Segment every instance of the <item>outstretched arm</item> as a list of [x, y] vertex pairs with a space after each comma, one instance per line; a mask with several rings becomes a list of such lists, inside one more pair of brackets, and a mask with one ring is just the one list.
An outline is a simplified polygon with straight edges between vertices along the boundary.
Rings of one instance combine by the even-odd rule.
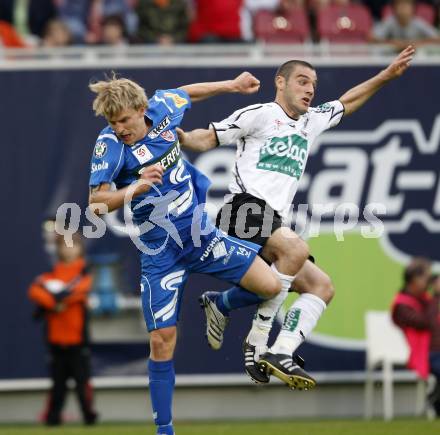
[[407, 70], [415, 53], [415, 48], [411, 45], [404, 50], [398, 56], [388, 67], [372, 78], [351, 89], [339, 98], [345, 108], [345, 115], [350, 115], [362, 106], [380, 89], [390, 81], [399, 77]]
[[197, 102], [221, 94], [230, 93], [251, 94], [257, 92], [260, 86], [260, 82], [258, 79], [248, 72], [244, 72], [232, 80], [221, 81], [215, 82], [211, 82], [192, 84], [179, 87], [188, 93], [192, 102]]
[[182, 129], [178, 128], [176, 130], [178, 135], [179, 141], [183, 147], [192, 151], [201, 152], [207, 151], [211, 149], [216, 147], [218, 143], [217, 137], [214, 129], [196, 129], [189, 132], [184, 132]]

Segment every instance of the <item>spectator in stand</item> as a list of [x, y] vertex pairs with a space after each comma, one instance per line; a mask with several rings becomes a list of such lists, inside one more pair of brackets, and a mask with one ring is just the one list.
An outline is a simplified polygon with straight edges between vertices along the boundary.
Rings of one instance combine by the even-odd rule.
[[138, 42], [143, 43], [157, 43], [163, 45], [171, 45], [175, 43], [182, 43], [186, 41], [189, 23], [188, 6], [184, 0], [139, 0], [136, 10], [139, 18]]
[[194, 19], [190, 27], [189, 37], [191, 42], [221, 43], [232, 42], [243, 42], [243, 35], [241, 17], [241, 12], [245, 5], [244, 0], [194, 0]]
[[22, 48], [27, 47], [25, 43], [17, 32], [11, 24], [5, 21], [0, 21], [0, 47], [13, 48]]
[[279, 3], [279, 0], [245, 0], [241, 15], [241, 28], [242, 38], [247, 41], [250, 41], [254, 39], [253, 22], [254, 16], [257, 12], [261, 10], [265, 10], [274, 11], [277, 7]]
[[48, 21], [56, 16], [56, 9], [53, 0], [29, 0], [25, 1], [17, 0], [0, 0], [0, 20], [5, 21], [12, 25], [21, 36], [25, 38], [30, 34], [35, 36], [42, 37], [46, 25]]
[[62, 421], [61, 414], [67, 390], [67, 380], [72, 377], [75, 381], [76, 391], [85, 424], [92, 424], [96, 422], [97, 415], [93, 409], [92, 392], [89, 381], [90, 375], [90, 353], [88, 345], [87, 328], [87, 294], [91, 290], [92, 280], [88, 273], [84, 256], [83, 243], [78, 233], [73, 236], [73, 245], [69, 248], [62, 237], [57, 238], [57, 253], [58, 261], [52, 270], [37, 277], [31, 285], [29, 291], [29, 297], [37, 305], [36, 318], [41, 318], [45, 320], [46, 324], [45, 332], [50, 354], [50, 368], [52, 383], [45, 419], [47, 425], [60, 425]]
[[122, 47], [127, 45], [128, 43], [125, 33], [125, 29], [124, 22], [121, 16], [117, 15], [108, 16], [103, 19], [101, 33], [101, 38], [100, 43], [104, 45], [108, 45], [116, 47]]
[[101, 40], [103, 36], [102, 33], [105, 29], [101, 28], [108, 17], [112, 17], [111, 22], [114, 30], [116, 25], [113, 17], [120, 17], [124, 31], [124, 35], [129, 39], [134, 38], [138, 29], [138, 17], [132, 6], [133, 0], [91, 0], [91, 7], [88, 20], [89, 30], [87, 38], [86, 37], [88, 43], [96, 42]]
[[432, 276], [432, 282], [431, 286], [433, 299], [433, 311], [437, 313], [436, 321], [433, 323], [430, 350], [430, 361], [431, 373], [436, 377], [436, 384], [434, 389], [429, 396], [429, 400], [435, 410], [437, 417], [440, 417], [440, 275]]
[[430, 43], [439, 43], [440, 39], [438, 31], [432, 26], [423, 20], [415, 16], [415, 4], [414, 0], [392, 0], [393, 15], [385, 19], [374, 28], [372, 39], [373, 42], [389, 43], [395, 46], [398, 51], [405, 47], [410, 43], [414, 45], [420, 45]]
[[100, 27], [103, 17], [114, 15], [119, 15], [123, 18], [125, 27], [129, 35], [136, 33], [137, 27], [137, 17], [132, 8], [128, 0], [57, 0], [59, 16], [65, 21], [69, 28], [75, 43], [97, 43], [100, 38], [101, 29]]
[[[416, 372], [423, 379], [427, 379], [431, 370], [438, 382], [440, 379], [438, 371], [440, 344], [439, 302], [440, 292], [432, 296], [428, 292], [431, 280], [431, 265], [428, 259], [421, 258], [415, 258], [404, 271], [404, 287], [395, 297], [392, 308], [392, 317], [394, 322], [403, 330], [410, 349], [410, 355], [408, 363], [408, 367]], [[430, 399], [438, 415], [440, 410], [440, 400], [437, 396], [439, 388]], [[435, 364], [430, 364], [430, 359]]]
[[46, 26], [41, 43], [42, 47], [63, 47], [68, 46], [72, 44], [72, 36], [68, 27], [62, 20], [58, 19], [53, 19], [48, 22]]

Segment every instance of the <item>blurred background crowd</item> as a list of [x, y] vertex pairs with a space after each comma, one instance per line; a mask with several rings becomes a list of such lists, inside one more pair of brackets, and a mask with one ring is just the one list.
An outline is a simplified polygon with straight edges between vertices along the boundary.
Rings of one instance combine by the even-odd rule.
[[394, 0], [390, 1], [374, 0], [216, 0], [0, 0], [0, 45], [13, 48], [38, 46], [59, 47], [74, 45], [95, 45], [122, 46], [132, 44], [157, 44], [250, 42], [259, 41], [269, 43], [300, 43], [309, 42], [372, 43], [383, 42], [390, 43], [399, 48], [410, 41], [419, 44], [439, 42], [439, 20], [440, 0], [426, 0], [419, 2], [412, 0]]

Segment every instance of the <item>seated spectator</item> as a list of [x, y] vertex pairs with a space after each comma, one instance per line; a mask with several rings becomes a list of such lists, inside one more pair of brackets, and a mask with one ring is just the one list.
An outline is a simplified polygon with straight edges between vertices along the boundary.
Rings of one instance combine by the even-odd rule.
[[[241, 11], [240, 15], [241, 19], [241, 26], [242, 38], [247, 41], [250, 41], [254, 39], [254, 30], [255, 32], [253, 21], [255, 17], [259, 12], [264, 11], [268, 11], [275, 12], [279, 7], [282, 0], [244, 0], [244, 6]], [[301, 6], [305, 5], [304, 4], [304, 0], [295, 0], [293, 1]]]
[[194, 0], [194, 19], [190, 27], [189, 37], [191, 42], [222, 43], [243, 41], [243, 32], [241, 18], [242, 11], [244, 7], [244, 0]]
[[138, 42], [143, 43], [157, 43], [163, 45], [170, 45], [176, 43], [181, 43], [186, 41], [189, 21], [187, 6], [184, 0], [139, 0], [136, 10], [139, 18]]
[[49, 21], [44, 32], [41, 44], [44, 47], [64, 47], [70, 45], [72, 42], [72, 36], [68, 27], [62, 20], [58, 19], [54, 19]]
[[399, 50], [403, 49], [410, 43], [417, 45], [440, 42], [439, 33], [435, 28], [423, 20], [415, 16], [415, 4], [414, 0], [393, 0], [392, 5], [393, 15], [387, 18], [377, 25], [373, 31], [372, 41], [392, 44]]
[[[392, 308], [392, 319], [403, 331], [410, 349], [408, 368], [415, 370], [422, 379], [427, 379], [430, 371], [437, 377], [437, 383], [440, 379], [439, 367], [440, 343], [440, 326], [439, 311], [440, 289], [436, 288], [432, 297], [428, 292], [431, 280], [431, 265], [428, 259], [415, 258], [404, 271], [404, 287], [395, 297]], [[437, 413], [440, 410], [440, 400], [437, 387], [431, 400]], [[430, 359], [433, 364], [430, 365]]]
[[84, 43], [87, 39], [88, 25], [88, 18], [90, 14], [91, 0], [77, 0], [73, 1], [65, 0], [60, 0], [57, 2], [58, 6], [58, 14], [60, 18], [67, 26], [72, 37], [72, 42], [76, 44]]
[[133, 10], [128, 0], [57, 0], [59, 16], [68, 26], [73, 37], [74, 43], [96, 43], [99, 41], [101, 32], [100, 25], [104, 17], [114, 15], [119, 15], [123, 17], [125, 28], [129, 34], [134, 34], [137, 29], [137, 17]]
[[437, 417], [440, 417], [440, 314], [439, 316], [440, 308], [440, 276], [437, 275], [433, 277], [431, 286], [432, 290], [434, 309], [437, 308], [437, 318], [433, 325], [430, 350], [430, 370], [436, 379], [436, 384], [434, 389], [429, 396], [429, 400], [435, 410]]
[[430, 298], [428, 292], [429, 283], [431, 276], [431, 265], [428, 260], [421, 258], [417, 258], [411, 262], [404, 272], [404, 287], [396, 296], [393, 303], [392, 312], [392, 317], [397, 326], [402, 328], [410, 347], [410, 356], [408, 364], [409, 368], [414, 370], [423, 378], [427, 378], [429, 371], [429, 366], [428, 357], [431, 335], [430, 331], [432, 319], [428, 314], [430, 306]]
[[112, 16], [108, 16], [104, 18], [101, 27], [101, 38], [100, 43], [104, 45], [117, 46], [126, 46], [128, 42], [125, 35], [125, 29], [124, 22], [121, 16], [117, 15]]
[[15, 0], [0, 0], [0, 20], [3, 20], [13, 25], [21, 37], [26, 37], [30, 34], [41, 37], [48, 21], [56, 16], [56, 9], [53, 0], [29, 0], [25, 1]]
[[23, 48], [27, 46], [22, 39], [15, 30], [13, 26], [9, 23], [5, 21], [0, 21], [0, 47], [2, 46], [8, 48]]
[[124, 30], [124, 35], [129, 39], [134, 38], [138, 29], [138, 17], [133, 9], [131, 0], [91, 0], [91, 5], [88, 20], [88, 32], [86, 37], [87, 43], [93, 43], [101, 40], [103, 31], [102, 26], [105, 20], [109, 17], [113, 17], [117, 16], [121, 19]]

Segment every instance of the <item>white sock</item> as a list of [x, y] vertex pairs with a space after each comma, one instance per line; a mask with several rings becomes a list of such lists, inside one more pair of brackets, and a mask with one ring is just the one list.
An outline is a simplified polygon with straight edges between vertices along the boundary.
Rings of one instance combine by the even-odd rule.
[[273, 264], [271, 268], [277, 275], [281, 282], [281, 290], [279, 294], [273, 298], [263, 302], [259, 306], [253, 321], [252, 327], [247, 337], [247, 342], [252, 345], [258, 347], [263, 353], [267, 345], [268, 337], [274, 320], [280, 308], [284, 302], [288, 294], [288, 291], [294, 279], [294, 276], [285, 275], [279, 272]]
[[271, 348], [271, 352], [281, 354], [292, 355], [299, 346], [315, 327], [319, 319], [323, 313], [326, 307], [326, 303], [320, 298], [312, 294], [301, 294], [292, 305], [286, 314], [284, 322], [280, 332], [274, 344]]

